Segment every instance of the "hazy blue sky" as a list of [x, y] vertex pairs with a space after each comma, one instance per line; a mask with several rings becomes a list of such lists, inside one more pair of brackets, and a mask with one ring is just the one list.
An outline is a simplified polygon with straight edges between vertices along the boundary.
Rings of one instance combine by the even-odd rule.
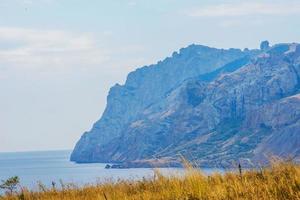
[[300, 0], [253, 0], [249, 1], [233, 0], [229, 1], [213, 0], [107, 0], [0, 0], [0, 151], [17, 151], [63, 149], [71, 149], [84, 131], [89, 130], [94, 122], [99, 119], [106, 103], [106, 96], [110, 86], [117, 82], [123, 83], [128, 72], [140, 66], [155, 63], [182, 47], [195, 43], [224, 48], [234, 47], [243, 48], [247, 47], [254, 48], [258, 47], [261, 40], [268, 39], [271, 43], [300, 41]]

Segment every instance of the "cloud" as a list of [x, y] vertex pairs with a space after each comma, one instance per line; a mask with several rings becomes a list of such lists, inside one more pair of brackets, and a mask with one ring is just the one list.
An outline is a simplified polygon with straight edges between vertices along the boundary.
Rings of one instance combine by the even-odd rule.
[[137, 2], [135, 1], [130, 1], [126, 4], [129, 4], [127, 5], [133, 7], [137, 5]]
[[244, 20], [240, 19], [232, 18], [227, 18], [223, 20], [219, 20], [218, 25], [223, 28], [230, 28], [239, 27], [245, 25], [247, 25], [247, 27], [252, 26], [258, 27], [259, 26], [264, 26], [264, 24], [265, 24], [263, 20], [259, 19]]
[[35, 3], [50, 4], [55, 2], [55, 0], [15, 0], [18, 2], [25, 5], [31, 5]]
[[31, 6], [35, 4], [43, 5], [47, 5], [47, 6], [51, 4], [58, 3], [58, 1], [56, 0], [1, 0], [0, 3], [0, 7], [3, 6], [13, 5], [16, 6]]
[[192, 9], [184, 12], [186, 16], [195, 17], [234, 17], [241, 16], [264, 15], [295, 15], [300, 14], [300, 2], [274, 2], [270, 3], [259, 1], [254, 1], [250, 2], [229, 3], [223, 4], [213, 5]]
[[96, 41], [91, 34], [85, 33], [74, 33], [65, 31], [53, 30], [42, 30], [6, 27], [0, 27], [0, 65], [7, 69], [8, 68], [35, 69], [64, 69], [79, 66], [84, 67], [98, 65], [110, 59], [109, 58], [108, 53], [98, 47]]
[[23, 0], [22, 3], [26, 5], [30, 5], [34, 2], [31, 0]]

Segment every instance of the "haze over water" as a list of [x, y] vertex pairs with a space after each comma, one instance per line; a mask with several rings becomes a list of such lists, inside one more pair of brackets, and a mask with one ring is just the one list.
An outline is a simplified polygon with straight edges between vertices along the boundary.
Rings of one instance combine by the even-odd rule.
[[[117, 181], [119, 179], [125, 180], [148, 178], [153, 177], [154, 169], [144, 168], [118, 169], [105, 169], [106, 164], [102, 163], [86, 164], [77, 164], [69, 161], [70, 151], [45, 151], [41, 152], [29, 152], [7, 153], [0, 153], [0, 180], [4, 180], [12, 176], [19, 176], [21, 181], [21, 185], [31, 189], [37, 189], [37, 184], [39, 181], [49, 187], [52, 181], [56, 182], [58, 186], [61, 179], [65, 183], [73, 183], [77, 185], [82, 185], [92, 183], [99, 183], [111, 180]], [[182, 169], [166, 168], [164, 169], [158, 169], [165, 174], [181, 174]], [[205, 169], [204, 172], [210, 173], [214, 170]]]

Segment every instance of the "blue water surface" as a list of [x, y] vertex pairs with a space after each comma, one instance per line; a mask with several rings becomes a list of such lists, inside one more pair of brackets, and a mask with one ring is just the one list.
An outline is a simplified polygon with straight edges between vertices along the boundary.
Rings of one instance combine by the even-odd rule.
[[[13, 176], [19, 176], [21, 181], [21, 185], [33, 190], [38, 189], [38, 181], [49, 187], [54, 180], [57, 184], [61, 181], [65, 183], [72, 183], [78, 186], [81, 186], [87, 184], [92, 184], [101, 183], [106, 181], [129, 180], [136, 180], [144, 178], [150, 178], [154, 176], [154, 170], [147, 168], [116, 169], [105, 169], [106, 163], [82, 164], [78, 164], [69, 161], [71, 151], [45, 151], [41, 152], [31, 152], [9, 153], [0, 153], [0, 180], [4, 180]], [[159, 169], [162, 174], [169, 175], [179, 175], [183, 173], [183, 169], [167, 168]], [[205, 169], [204, 172], [210, 173], [215, 170]]]

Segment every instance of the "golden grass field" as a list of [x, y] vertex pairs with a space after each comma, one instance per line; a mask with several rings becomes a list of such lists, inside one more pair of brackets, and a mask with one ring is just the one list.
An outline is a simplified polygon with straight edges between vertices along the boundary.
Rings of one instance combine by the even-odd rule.
[[59, 190], [54, 188], [48, 189], [41, 187], [39, 192], [34, 192], [24, 189], [21, 192], [0, 197], [1, 200], [15, 200], [19, 199], [34, 200], [126, 200], [233, 200], [237, 199], [242, 200], [295, 200], [300, 199], [300, 166], [290, 162], [277, 162], [266, 168], [255, 170], [248, 170], [240, 174], [238, 169], [236, 172], [229, 172], [222, 174], [215, 173], [209, 176], [203, 174], [198, 170], [187, 167], [185, 175], [181, 176], [164, 177], [157, 171], [152, 179], [147, 179], [139, 181], [120, 181], [116, 183], [109, 182], [98, 185], [90, 186], [86, 186], [81, 188], [73, 185], [65, 185], [64, 188]]

